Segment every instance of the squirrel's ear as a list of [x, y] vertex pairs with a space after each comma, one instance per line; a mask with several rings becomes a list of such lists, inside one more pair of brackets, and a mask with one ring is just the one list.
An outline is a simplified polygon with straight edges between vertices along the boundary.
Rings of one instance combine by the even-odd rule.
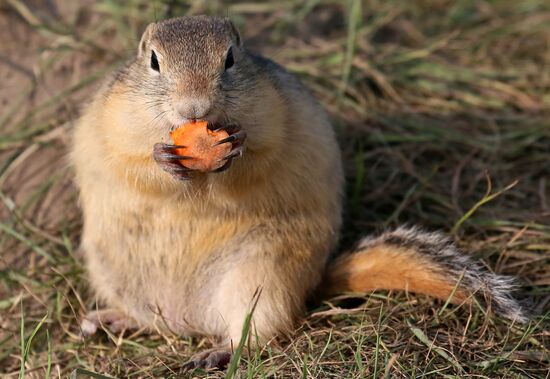
[[236, 46], [241, 47], [242, 45], [242, 43], [239, 31], [237, 29], [231, 20], [228, 20], [231, 27], [232, 31], [234, 35], [234, 41], [236, 45]]
[[142, 57], [147, 50], [147, 46], [148, 46], [150, 41], [151, 35], [155, 25], [155, 23], [150, 23], [146, 28], [142, 35], [139, 45], [138, 50], [138, 57]]

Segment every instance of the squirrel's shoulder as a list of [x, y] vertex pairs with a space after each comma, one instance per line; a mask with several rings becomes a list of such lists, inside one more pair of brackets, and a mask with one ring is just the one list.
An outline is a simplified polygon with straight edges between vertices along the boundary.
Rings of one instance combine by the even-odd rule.
[[122, 92], [128, 93], [135, 92], [139, 92], [140, 84], [139, 78], [136, 74], [134, 66], [137, 58], [133, 57], [122, 62], [111, 72], [103, 78], [96, 93], [96, 99], [106, 99], [110, 96]]
[[311, 95], [309, 89], [304, 85], [302, 83], [298, 77], [288, 71], [281, 65], [269, 58], [257, 53], [246, 50], [247, 54], [253, 63], [258, 69], [273, 85], [279, 92], [291, 92], [289, 91], [304, 93]]

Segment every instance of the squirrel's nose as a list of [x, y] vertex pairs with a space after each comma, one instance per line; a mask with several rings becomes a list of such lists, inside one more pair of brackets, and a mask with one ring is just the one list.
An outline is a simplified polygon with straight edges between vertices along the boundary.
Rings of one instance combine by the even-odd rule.
[[190, 99], [183, 99], [179, 101], [175, 104], [175, 108], [181, 117], [192, 120], [202, 119], [206, 117], [209, 113], [211, 109], [211, 104], [208, 99], [198, 98], [194, 98]]

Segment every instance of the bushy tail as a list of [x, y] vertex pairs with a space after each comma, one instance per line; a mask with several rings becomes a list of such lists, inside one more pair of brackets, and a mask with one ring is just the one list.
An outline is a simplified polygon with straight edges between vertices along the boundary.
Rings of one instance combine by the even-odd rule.
[[386, 233], [376, 238], [364, 238], [354, 252], [340, 256], [329, 265], [323, 287], [324, 295], [333, 295], [345, 292], [365, 292], [379, 289], [394, 290], [403, 290], [433, 296], [440, 299], [447, 300], [452, 295], [451, 303], [469, 302], [474, 294], [479, 296], [498, 315], [520, 322], [526, 322], [527, 318], [519, 305], [510, 294], [515, 290], [512, 279], [488, 272], [464, 254], [443, 234], [422, 232], [415, 228], [402, 228]]

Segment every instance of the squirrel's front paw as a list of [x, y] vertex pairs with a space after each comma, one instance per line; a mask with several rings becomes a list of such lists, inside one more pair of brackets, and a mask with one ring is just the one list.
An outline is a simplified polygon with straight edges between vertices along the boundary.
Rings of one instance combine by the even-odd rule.
[[189, 157], [175, 154], [175, 149], [182, 148], [182, 146], [159, 143], [155, 143], [153, 151], [153, 158], [162, 169], [172, 175], [175, 179], [182, 180], [186, 180], [190, 179], [189, 173], [193, 171], [192, 169], [186, 167], [181, 164], [181, 160], [192, 159]]
[[[215, 146], [220, 145], [224, 143], [231, 143], [232, 146], [230, 152], [221, 159], [220, 162], [225, 161], [225, 163], [220, 167], [212, 171], [215, 172], [222, 172], [228, 169], [231, 165], [233, 158], [240, 156], [242, 156], [244, 149], [243, 145], [246, 138], [246, 133], [243, 129], [242, 131], [239, 126], [234, 124], [229, 124], [222, 126], [215, 126], [211, 128], [215, 132], [222, 130], [225, 130], [229, 135], [228, 137], [215, 143], [214, 147]], [[209, 128], [211, 127], [209, 124]]]
[[[184, 146], [161, 143], [155, 144], [153, 150], [153, 158], [162, 169], [170, 174], [175, 178], [179, 180], [185, 180], [192, 179], [192, 172], [221, 172], [227, 170], [230, 166], [234, 157], [242, 156], [243, 150], [243, 144], [246, 138], [246, 133], [236, 125], [232, 124], [228, 124], [223, 126], [216, 125], [208, 126], [213, 132], [225, 131], [227, 136], [211, 145], [205, 145], [205, 138], [200, 138], [196, 140], [197, 146], [192, 148], [187, 148]], [[208, 149], [219, 149], [216, 147], [225, 144], [231, 144], [231, 146], [223, 149], [228, 153], [223, 153], [219, 159], [209, 156]], [[189, 156], [185, 155], [181, 155], [182, 151], [186, 153], [190, 151]]]

